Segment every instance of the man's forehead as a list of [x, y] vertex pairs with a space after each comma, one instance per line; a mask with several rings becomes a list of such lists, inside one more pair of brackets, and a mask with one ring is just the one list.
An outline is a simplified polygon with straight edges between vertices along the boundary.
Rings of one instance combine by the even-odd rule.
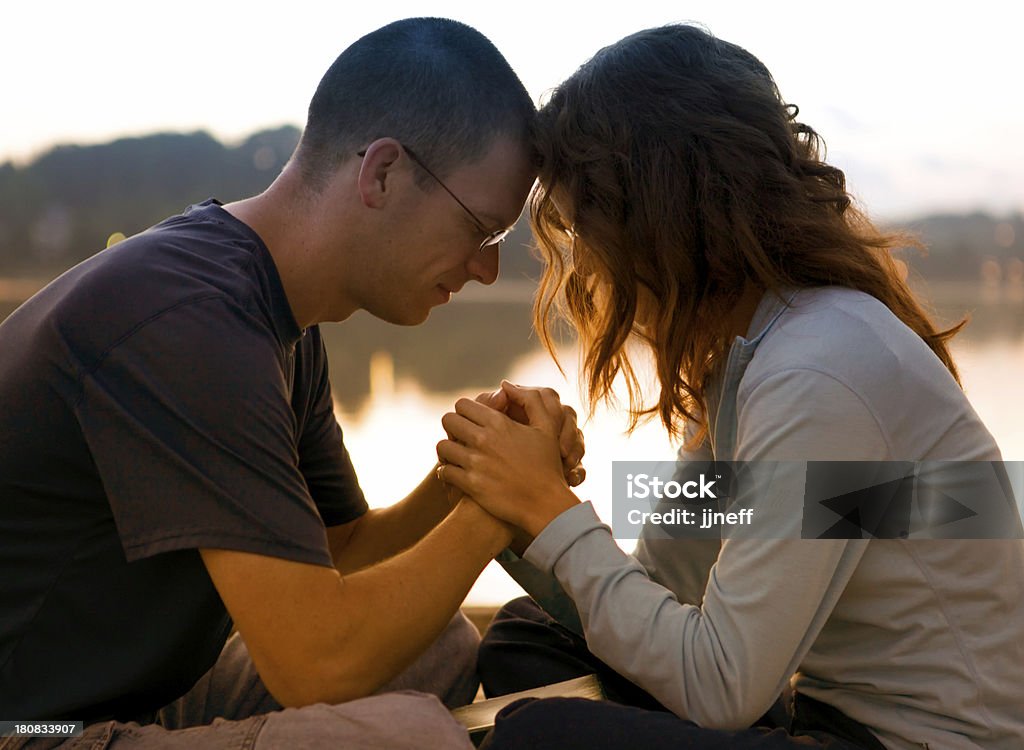
[[452, 176], [452, 184], [466, 187], [466, 202], [481, 219], [495, 228], [505, 228], [517, 219], [536, 176], [536, 170], [527, 146], [513, 139], [499, 137], [478, 161], [455, 171]]
[[508, 172], [508, 176], [527, 176], [532, 180], [536, 175], [537, 170], [534, 166], [530, 150], [527, 145], [516, 139], [505, 136], [497, 136], [479, 159], [467, 166], [475, 166], [485, 169], [493, 169], [503, 172]]

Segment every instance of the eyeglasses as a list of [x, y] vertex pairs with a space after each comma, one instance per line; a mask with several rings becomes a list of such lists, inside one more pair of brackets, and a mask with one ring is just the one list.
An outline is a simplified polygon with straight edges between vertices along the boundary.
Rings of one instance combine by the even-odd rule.
[[[483, 223], [455, 194], [437, 175], [432, 172], [416, 154], [409, 147], [402, 145], [405, 151], [413, 162], [421, 168], [431, 177], [455, 200], [471, 219], [479, 231], [485, 236], [477, 251], [482, 251], [486, 248], [492, 246], [499, 246], [511, 231], [511, 227], [489, 232]], [[366, 150], [358, 151], [357, 155], [361, 157], [365, 156]]]

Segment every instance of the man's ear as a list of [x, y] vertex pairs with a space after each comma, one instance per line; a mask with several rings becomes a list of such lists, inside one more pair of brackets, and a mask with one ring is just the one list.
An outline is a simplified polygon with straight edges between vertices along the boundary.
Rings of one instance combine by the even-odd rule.
[[381, 208], [390, 196], [395, 167], [403, 153], [402, 148], [398, 141], [392, 138], [384, 138], [373, 141], [365, 150], [357, 179], [357, 183], [362, 204], [370, 208]]

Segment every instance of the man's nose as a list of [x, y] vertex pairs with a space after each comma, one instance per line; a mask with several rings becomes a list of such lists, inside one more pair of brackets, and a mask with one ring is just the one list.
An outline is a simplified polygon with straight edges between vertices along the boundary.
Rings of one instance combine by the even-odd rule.
[[466, 266], [474, 279], [482, 284], [489, 285], [494, 283], [498, 276], [500, 263], [499, 258], [499, 244], [486, 247], [476, 252]]

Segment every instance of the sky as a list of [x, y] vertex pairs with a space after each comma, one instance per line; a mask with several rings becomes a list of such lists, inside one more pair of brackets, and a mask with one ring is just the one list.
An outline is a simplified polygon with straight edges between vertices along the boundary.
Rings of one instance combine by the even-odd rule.
[[302, 126], [308, 101], [324, 71], [343, 48], [362, 35], [395, 19], [420, 15], [446, 16], [471, 24], [492, 39], [538, 101], [598, 49], [635, 30], [673, 22], [694, 21], [758, 56], [772, 71], [785, 99], [800, 106], [801, 119], [825, 136], [831, 162], [846, 171], [853, 194], [875, 217], [892, 219], [935, 211], [1024, 211], [1024, 70], [1019, 53], [1024, 9], [1012, 2], [936, 3], [866, 0], [855, 3], [698, 2], [624, 2], [605, 10], [556, 0], [502, 4], [464, 1], [313, 2], [309, 0], [181, 2], [97, 0], [87, 2], [5, 2], [0, 50], [0, 160], [22, 164], [57, 143], [93, 143], [158, 131], [203, 129], [231, 141], [259, 129], [289, 123]]

